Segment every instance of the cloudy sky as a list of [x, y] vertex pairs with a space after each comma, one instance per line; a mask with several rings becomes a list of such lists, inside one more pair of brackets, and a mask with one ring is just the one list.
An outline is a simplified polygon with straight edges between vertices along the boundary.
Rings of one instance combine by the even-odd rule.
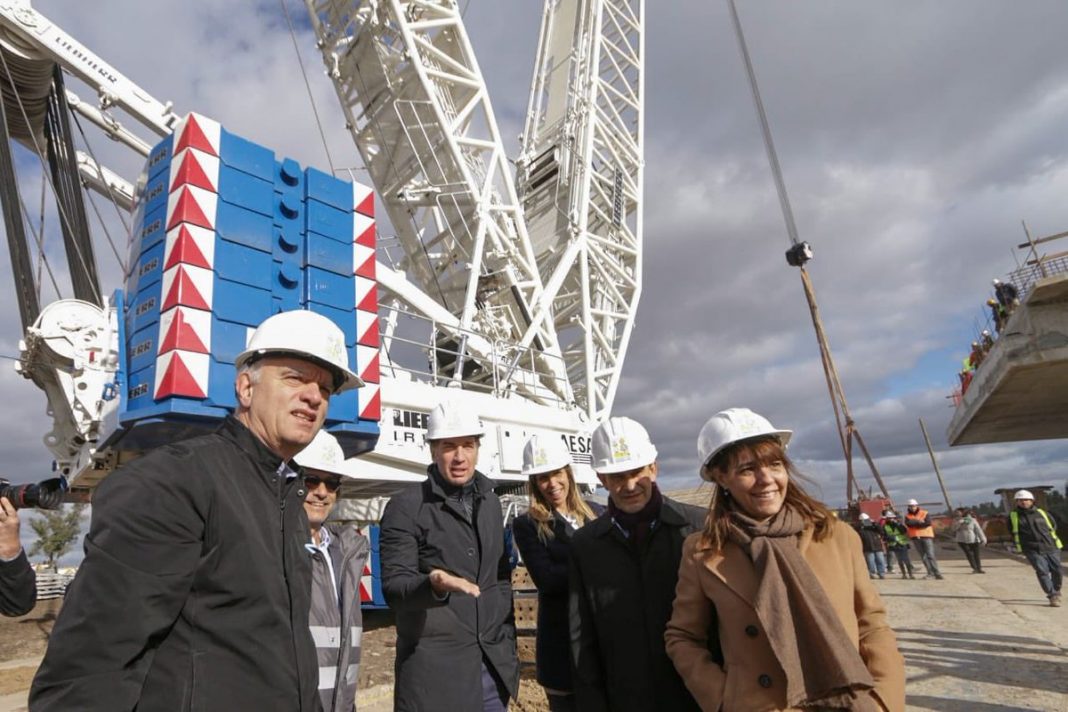
[[[1016, 267], [1012, 247], [1023, 239], [1022, 219], [1036, 236], [1068, 230], [1068, 59], [1063, 40], [1068, 4], [1057, 0], [952, 0], [879, 3], [741, 0], [740, 11], [801, 236], [817, 253], [809, 267], [832, 348], [853, 414], [894, 497], [936, 502], [940, 495], [916, 419], [924, 418], [954, 501], [989, 501], [997, 485], [1065, 483], [1068, 443], [1060, 441], [949, 448], [945, 435], [956, 371], [982, 321], [990, 280]], [[667, 488], [694, 486], [695, 435], [708, 416], [728, 406], [749, 406], [797, 433], [790, 451], [832, 504], [845, 500], [845, 469], [799, 275], [782, 258], [788, 242], [725, 0], [646, 3], [645, 287], [615, 411], [646, 423], [659, 447]], [[37, 8], [159, 99], [212, 116], [232, 130], [307, 164], [328, 163], [280, 2], [83, 3], [37, 0]], [[536, 0], [460, 0], [509, 150], [515, 151], [522, 126], [542, 4]], [[47, 424], [42, 393], [6, 367], [0, 369], [0, 393], [11, 405], [0, 450], [8, 476], [17, 481], [43, 477], [49, 458], [39, 439]], [[331, 86], [323, 75], [302, 3], [287, 1], [334, 165], [359, 167]], [[105, 162], [131, 176], [140, 163], [100, 136], [92, 145]], [[0, 322], [0, 356], [15, 356], [19, 329], [12, 301]], [[105, 242], [97, 247], [110, 288], [120, 280]], [[862, 459], [854, 467], [864, 487], [875, 485]], [[39, 183], [28, 183], [29, 196], [39, 195]], [[0, 279], [8, 284], [5, 255]]]

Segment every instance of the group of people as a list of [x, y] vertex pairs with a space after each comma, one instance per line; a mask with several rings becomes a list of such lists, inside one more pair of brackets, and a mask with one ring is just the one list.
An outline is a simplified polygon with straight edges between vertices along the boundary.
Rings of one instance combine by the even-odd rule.
[[[808, 492], [786, 449], [792, 434], [750, 410], [736, 407], [713, 415], [699, 433], [697, 471], [715, 487], [707, 509], [665, 498], [657, 486], [658, 453], [644, 427], [629, 418], [609, 418], [592, 435], [592, 466], [608, 493], [607, 508], [584, 500], [575, 482], [569, 453], [559, 439], [532, 437], [523, 450], [531, 506], [514, 524], [514, 538], [539, 592], [537, 676], [555, 710], [904, 709], [904, 663], [878, 593], [869, 578], [860, 536]], [[355, 530], [326, 524], [347, 469], [341, 447], [322, 427], [331, 395], [363, 384], [348, 363], [342, 332], [325, 317], [301, 311], [280, 313], [261, 324], [237, 359], [237, 409], [214, 433], [158, 448], [113, 472], [97, 489], [83, 563], [70, 587], [30, 693], [29, 710], [320, 710], [352, 712], [363, 628], [357, 587], [369, 545]], [[512, 600], [510, 554], [494, 483], [477, 469], [483, 428], [476, 414], [447, 401], [431, 409], [427, 434], [431, 460], [425, 482], [391, 498], [381, 520], [380, 550], [383, 594], [396, 615], [395, 710], [504, 710], [518, 692], [519, 671]], [[1012, 529], [1025, 553], [1031, 551], [1045, 516], [1022, 505]], [[918, 504], [906, 516], [907, 534], [940, 579], [932, 548], [918, 543], [931, 524]], [[1045, 567], [1052, 600], [1059, 601], [1060, 573], [1041, 545], [1028, 558]], [[0, 564], [13, 560], [8, 544], [13, 512], [5, 503], [0, 521]]]
[[[986, 303], [991, 312], [991, 320], [999, 336], [1010, 316], [1020, 303], [1018, 288], [1010, 282], [1003, 282], [996, 278], [992, 281], [994, 292], [994, 297], [989, 298]], [[969, 353], [962, 361], [962, 368], [958, 374], [961, 386], [961, 396], [967, 391], [976, 372], [994, 345], [995, 338], [989, 329], [983, 329], [978, 339], [972, 342]]]
[[889, 554], [895, 559], [902, 579], [915, 579], [915, 570], [910, 557], [910, 547], [915, 547], [926, 572], [924, 578], [944, 579], [938, 566], [934, 543], [935, 532], [928, 511], [922, 508], [915, 499], [910, 499], [903, 523], [893, 509], [884, 509], [878, 522], [865, 512], [859, 515], [857, 527], [870, 579], [883, 579], [894, 571], [894, 563]]
[[878, 593], [868, 578], [858, 535], [809, 494], [785, 450], [792, 434], [746, 408], [733, 408], [713, 415], [698, 435], [698, 473], [715, 487], [707, 510], [665, 498], [657, 486], [657, 451], [643, 426], [628, 418], [610, 418], [593, 433], [593, 467], [608, 492], [608, 508], [601, 514], [578, 498], [567, 452], [554, 445], [533, 439], [525, 452], [524, 469], [530, 476], [531, 510], [513, 524], [516, 542], [539, 592], [537, 675], [553, 710], [714, 710], [811, 708], [815, 709], [904, 710], [904, 665]]

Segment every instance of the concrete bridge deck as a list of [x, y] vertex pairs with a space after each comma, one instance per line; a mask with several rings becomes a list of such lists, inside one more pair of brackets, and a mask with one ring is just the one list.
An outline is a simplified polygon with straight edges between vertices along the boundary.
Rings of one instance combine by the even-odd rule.
[[[1024, 560], [984, 550], [984, 575], [973, 575], [956, 546], [946, 541], [937, 547], [944, 580], [902, 580], [893, 576], [877, 583], [886, 603], [907, 664], [907, 702], [908, 710], [942, 712], [1068, 711], [1068, 607], [1050, 608], [1030, 568]], [[0, 662], [0, 680], [16, 685], [0, 692], [0, 712], [25, 711], [26, 689], [40, 658], [27, 658]], [[359, 692], [359, 712], [385, 712], [392, 709], [391, 686], [379, 685]], [[512, 706], [517, 711], [547, 710], [543, 694], [533, 681], [525, 680], [521, 704]]]
[[977, 371], [948, 428], [947, 437], [950, 445], [1068, 438], [1068, 274], [1061, 273], [1037, 280], [1030, 288], [1023, 303], [1014, 311], [995, 344]]

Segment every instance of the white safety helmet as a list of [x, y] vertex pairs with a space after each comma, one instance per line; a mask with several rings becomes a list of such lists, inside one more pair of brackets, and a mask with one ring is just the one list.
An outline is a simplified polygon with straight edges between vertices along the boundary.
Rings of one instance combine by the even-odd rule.
[[717, 454], [729, 446], [740, 441], [766, 436], [776, 436], [784, 447], [788, 444], [792, 435], [792, 431], [775, 428], [767, 419], [747, 408], [730, 408], [714, 415], [705, 424], [700, 431], [697, 442], [698, 455], [700, 460], [699, 473], [702, 478], [708, 481], [714, 481], [707, 467]]
[[361, 387], [365, 384], [350, 368], [343, 332], [335, 323], [325, 316], [306, 310], [299, 309], [276, 314], [263, 321], [251, 336], [245, 350], [236, 357], [235, 364], [239, 369], [257, 358], [270, 354], [290, 354], [296, 357], [306, 359], [325, 367], [335, 374], [335, 393]]
[[638, 469], [651, 464], [657, 460], [658, 452], [651, 442], [647, 431], [641, 424], [627, 417], [614, 417], [604, 421], [592, 434], [592, 468], [599, 474], [614, 474]]
[[871, 517], [867, 514], [862, 512], [859, 516], [860, 521], [870, 521]]
[[523, 453], [522, 476], [530, 476], [551, 473], [572, 464], [571, 454], [565, 446], [562, 438], [558, 435], [551, 435], [547, 436], [533, 435], [526, 442]]
[[919, 506], [919, 502], [915, 499], [909, 499], [907, 503], [909, 507], [910, 506]]
[[1015, 493], [1014, 500], [1028, 499], [1033, 501], [1035, 496], [1029, 491], [1024, 489], [1020, 489]]
[[995, 278], [992, 280], [992, 284], [995, 286], [999, 285], [1001, 283], [1000, 280], [1001, 279]]
[[295, 456], [295, 460], [302, 468], [344, 476], [351, 476], [351, 474], [344, 471], [345, 458], [342, 448], [334, 436], [324, 430], [320, 430], [308, 446]]
[[884, 517], [887, 519], [897, 519], [898, 515], [893, 511], [889, 510], [884, 513]]
[[427, 440], [437, 440], [469, 436], [480, 437], [484, 436], [484, 429], [481, 419], [468, 408], [449, 401], [444, 401], [436, 406], [429, 414]]

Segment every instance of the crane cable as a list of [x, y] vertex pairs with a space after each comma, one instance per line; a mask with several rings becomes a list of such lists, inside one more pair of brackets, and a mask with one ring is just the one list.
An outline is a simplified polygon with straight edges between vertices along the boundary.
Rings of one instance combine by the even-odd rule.
[[[107, 191], [108, 198], [115, 208], [118, 217], [127, 235], [130, 235], [130, 227], [123, 216], [123, 212], [118, 204], [111, 186], [105, 178], [103, 172], [104, 168], [97, 158], [90, 142], [81, 125], [76, 113], [70, 112], [71, 116], [91, 159], [95, 164], [100, 179]], [[129, 267], [120, 254], [115, 244], [99, 210], [96, 205], [91, 191], [85, 191], [104, 232], [108, 242], [125, 276]]]
[[777, 191], [789, 239], [792, 245], [800, 244], [796, 225], [786, 189], [764, 106], [760, 94], [751, 60], [745, 40], [736, 6], [734, 0], [728, 0], [728, 3], [752, 95], [762, 130], [764, 143]]
[[[49, 173], [49, 169], [45, 162], [44, 155], [34, 133], [19, 91], [13, 77], [3, 52], [0, 52], [0, 61], [19, 108], [22, 118], [28, 129], [28, 134], [34, 146], [34, 150], [41, 164], [42, 170], [56, 198], [57, 211], [62, 221], [69, 231], [73, 232], [72, 221], [66, 212], [59, 198], [59, 192]], [[90, 270], [85, 257], [76, 241], [73, 244], [82, 267], [88, 274]], [[99, 291], [99, 285], [92, 285], [97, 300], [103, 301]], [[6, 123], [6, 110], [3, 110], [3, 119]], [[19, 191], [20, 202], [22, 202], [21, 191]]]
[[287, 7], [286, 0], [279, 0], [287, 23], [291, 39], [300, 69], [323, 146], [327, 161], [333, 176], [335, 171], [330, 151], [307, 74], [296, 37], [294, 27]]

